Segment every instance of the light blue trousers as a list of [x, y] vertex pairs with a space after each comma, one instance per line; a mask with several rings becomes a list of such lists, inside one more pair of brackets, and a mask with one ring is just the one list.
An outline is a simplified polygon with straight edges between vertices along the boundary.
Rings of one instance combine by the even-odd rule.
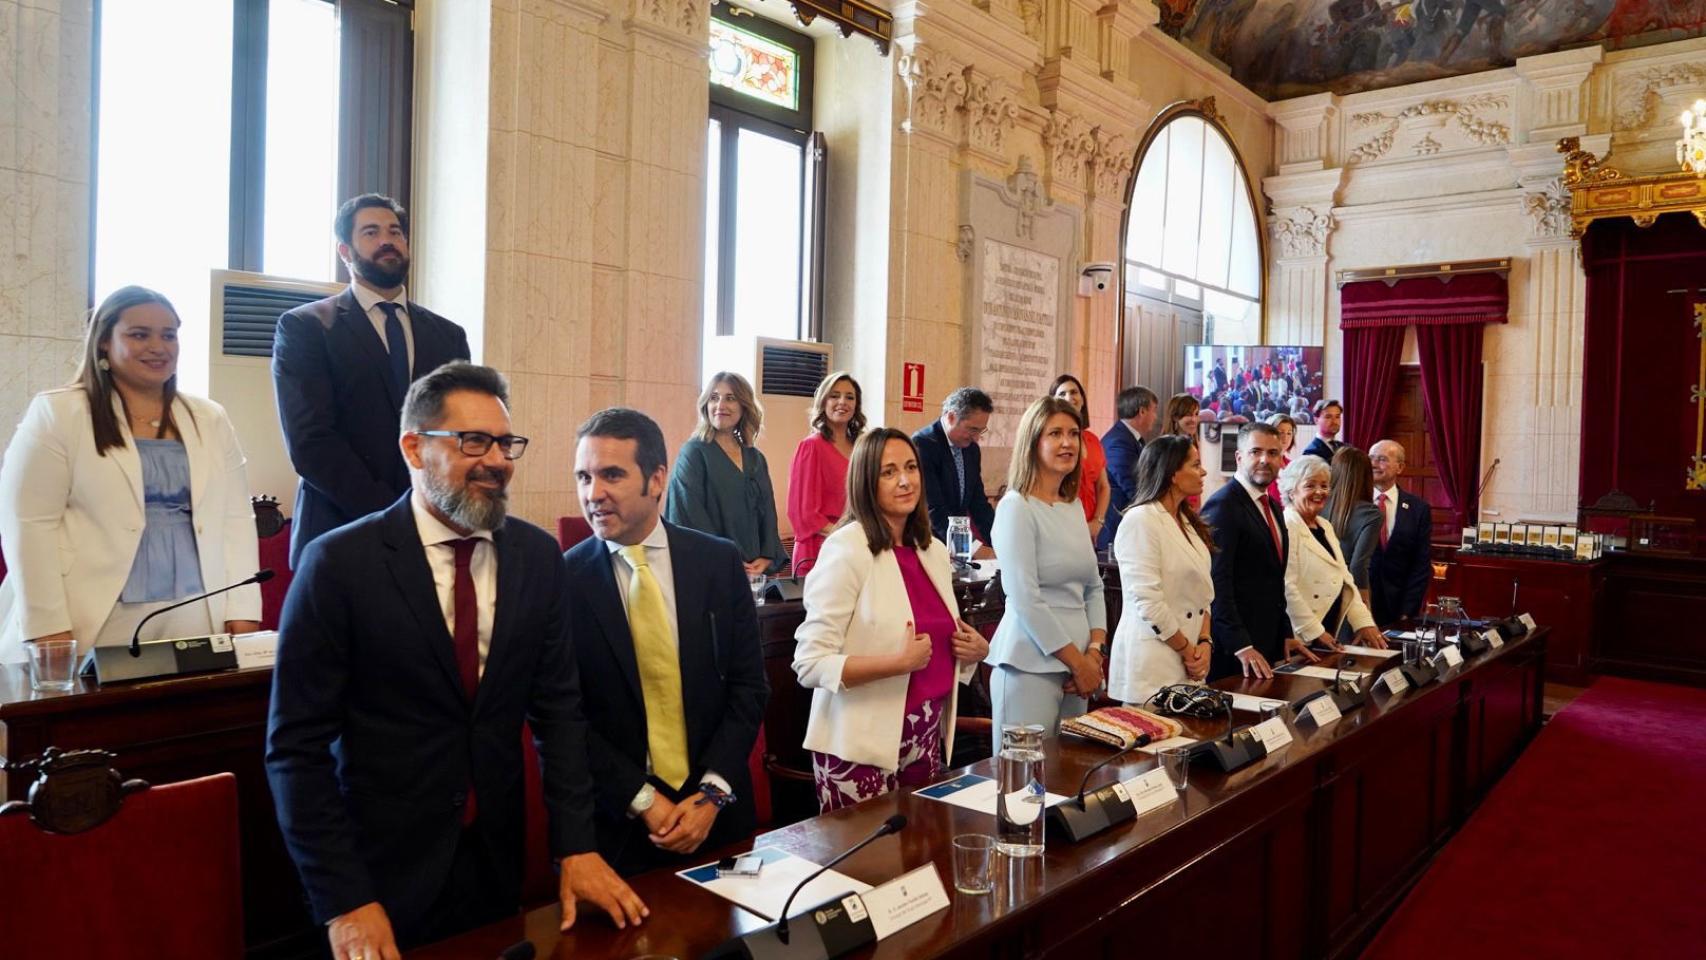
[[1042, 726], [1046, 736], [1057, 736], [1061, 720], [1081, 715], [1087, 711], [1087, 700], [1084, 696], [1066, 694], [1062, 686], [1071, 678], [1071, 673], [1032, 673], [1009, 666], [1002, 665], [993, 667], [991, 689], [994, 751], [1000, 751], [1000, 732], [1003, 726], [1033, 724]]

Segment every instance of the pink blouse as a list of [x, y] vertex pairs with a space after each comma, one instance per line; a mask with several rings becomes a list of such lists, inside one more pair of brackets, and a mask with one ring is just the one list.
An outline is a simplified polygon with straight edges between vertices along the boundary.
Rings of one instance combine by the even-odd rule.
[[795, 539], [792, 561], [792, 576], [803, 577], [811, 570], [825, 538], [821, 530], [839, 520], [845, 508], [846, 494], [846, 475], [849, 463], [831, 441], [814, 432], [799, 443], [790, 468], [787, 514]]
[[924, 569], [914, 549], [896, 545], [894, 551], [907, 592], [915, 631], [929, 636], [932, 642], [931, 658], [924, 667], [910, 674], [905, 710], [911, 712], [923, 703], [945, 697], [952, 691], [956, 669], [952, 646], [952, 638], [955, 627], [954, 618]]

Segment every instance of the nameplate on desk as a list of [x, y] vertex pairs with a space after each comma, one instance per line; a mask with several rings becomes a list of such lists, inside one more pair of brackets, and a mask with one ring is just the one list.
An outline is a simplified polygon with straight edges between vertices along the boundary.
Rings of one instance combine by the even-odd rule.
[[279, 634], [275, 631], [264, 631], [254, 633], [237, 635], [232, 638], [239, 668], [270, 667], [275, 663]]
[[1398, 655], [1401, 651], [1393, 649], [1382, 649], [1350, 644], [1342, 644], [1339, 649], [1344, 653], [1375, 658], [1386, 658]]
[[1482, 636], [1492, 649], [1499, 649], [1504, 645], [1505, 640], [1496, 628], [1483, 631]]
[[1319, 730], [1343, 717], [1337, 705], [1329, 696], [1318, 696], [1307, 704], [1305, 708], [1305, 713]]
[[1281, 717], [1271, 717], [1252, 727], [1252, 733], [1261, 740], [1270, 755], [1294, 741], [1291, 732]]
[[1146, 773], [1128, 779], [1116, 785], [1126, 794], [1125, 798], [1133, 805], [1136, 815], [1141, 816], [1177, 800], [1178, 794], [1163, 768], [1158, 767]]
[[1441, 654], [1448, 665], [1452, 667], [1457, 667], [1463, 665], [1464, 659], [1461, 652], [1455, 644], [1442, 646]]
[[926, 864], [853, 898], [861, 901], [879, 941], [908, 926], [949, 906], [950, 901], [935, 865]]
[[1387, 688], [1390, 693], [1395, 695], [1403, 692], [1408, 689], [1410, 685], [1401, 668], [1394, 668], [1382, 674], [1380, 680]]
[[1527, 630], [1531, 632], [1537, 628], [1537, 624], [1533, 617], [1528, 613], [1522, 613], [1518, 618]]

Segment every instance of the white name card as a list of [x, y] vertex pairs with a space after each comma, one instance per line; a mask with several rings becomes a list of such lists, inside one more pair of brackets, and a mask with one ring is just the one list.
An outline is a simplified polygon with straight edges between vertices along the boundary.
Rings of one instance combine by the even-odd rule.
[[1178, 799], [1178, 792], [1173, 786], [1164, 769], [1158, 767], [1148, 772], [1121, 782], [1115, 785], [1126, 794], [1125, 798], [1133, 805], [1136, 815], [1140, 816], [1174, 802]]
[[254, 633], [237, 635], [231, 638], [237, 653], [237, 664], [239, 668], [262, 667], [270, 667], [274, 665], [279, 636], [276, 631], [263, 631]]
[[1464, 661], [1462, 654], [1457, 645], [1453, 644], [1449, 644], [1441, 647], [1441, 653], [1447, 664], [1454, 668], [1462, 665]]
[[1489, 645], [1493, 649], [1498, 649], [1502, 647], [1505, 641], [1500, 633], [1497, 629], [1488, 629], [1482, 633], [1482, 637]]
[[1537, 628], [1537, 624], [1533, 617], [1528, 613], [1524, 613], [1519, 616], [1519, 619], [1530, 632]]
[[1267, 751], [1270, 755], [1294, 741], [1291, 732], [1281, 717], [1271, 717], [1252, 728], [1253, 734], [1262, 741]]
[[1390, 693], [1395, 695], [1403, 692], [1409, 688], [1409, 682], [1400, 668], [1394, 668], [1382, 674], [1380, 680], [1387, 688]]
[[862, 901], [878, 940], [882, 940], [917, 921], [948, 907], [950, 902], [934, 864], [927, 864], [857, 896]]
[[1329, 696], [1320, 696], [1306, 704], [1306, 713], [1318, 728], [1322, 728], [1340, 719], [1342, 715], [1335, 701]]

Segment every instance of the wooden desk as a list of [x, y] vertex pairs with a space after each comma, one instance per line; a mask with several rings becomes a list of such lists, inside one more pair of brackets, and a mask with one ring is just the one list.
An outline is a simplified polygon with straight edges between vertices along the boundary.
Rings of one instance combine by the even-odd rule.
[[[1547, 630], [1535, 634], [1473, 659], [1445, 681], [1393, 699], [1379, 692], [1369, 705], [1319, 732], [1300, 727], [1297, 741], [1274, 757], [1230, 776], [1195, 770], [1183, 801], [1075, 846], [1051, 843], [1044, 857], [1027, 861], [998, 858], [1001, 871], [995, 894], [977, 898], [951, 892], [952, 905], [862, 954], [877, 957], [1131, 957], [1136, 951], [1157, 956], [1352, 957], [1442, 844], [1539, 728]], [[532, 940], [542, 957], [702, 956], [730, 935], [763, 925], [757, 918], [663, 871], [634, 881], [653, 916], [640, 928], [620, 932], [588, 913], [567, 938], [556, 935], [557, 908], [544, 908], [413, 953], [420, 960], [491, 956], [522, 939]], [[933, 862], [948, 883], [952, 835], [993, 830], [989, 818], [903, 792], [765, 834], [758, 840], [823, 863], [898, 811], [910, 822], [900, 837], [879, 841], [837, 868], [871, 884]], [[1078, 742], [1053, 742], [1048, 751], [1047, 786], [1064, 794], [1107, 750]], [[1225, 681], [1222, 688], [1294, 700], [1322, 685], [1308, 678], [1282, 677], [1270, 682]], [[1154, 761], [1144, 756], [1112, 766], [1122, 778], [1149, 769]], [[1212, 735], [1222, 728], [1213, 722], [1190, 722], [1193, 735]], [[992, 772], [988, 760], [971, 769]]]
[[1439, 593], [1461, 597], [1469, 616], [1494, 617], [1509, 614], [1514, 593], [1518, 613], [1529, 612], [1538, 622], [1551, 627], [1547, 655], [1548, 680], [1580, 686], [1591, 681], [1590, 654], [1599, 631], [1600, 598], [1606, 584], [1606, 561], [1576, 562], [1507, 555], [1458, 552], [1451, 560], [1446, 581]]

